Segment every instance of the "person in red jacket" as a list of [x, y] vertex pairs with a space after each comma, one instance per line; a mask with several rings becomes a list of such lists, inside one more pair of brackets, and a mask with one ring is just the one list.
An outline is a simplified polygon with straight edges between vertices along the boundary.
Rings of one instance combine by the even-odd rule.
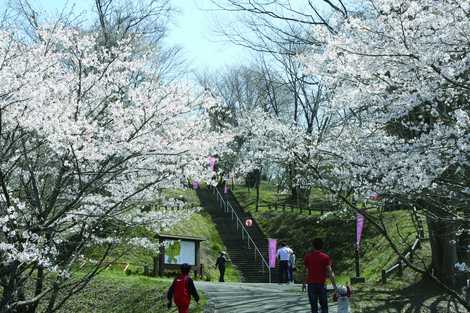
[[171, 286], [168, 291], [167, 295], [168, 301], [168, 308], [171, 308], [172, 302], [172, 298], [177, 308], [179, 313], [189, 313], [189, 306], [192, 296], [198, 304], [199, 296], [195, 287], [193, 280], [189, 276], [190, 266], [185, 263], [181, 265], [181, 274], [175, 278]]
[[[312, 313], [318, 313], [318, 302], [320, 303], [321, 313], [328, 313], [327, 292], [325, 284], [327, 278], [330, 278], [331, 281], [335, 290], [337, 290], [335, 276], [331, 267], [332, 264], [331, 259], [328, 255], [321, 251], [323, 247], [323, 241], [319, 238], [315, 238], [313, 242], [314, 250], [306, 254], [304, 258], [304, 264], [308, 274], [305, 281], [308, 287], [308, 295]], [[302, 288], [305, 289], [305, 283]]]

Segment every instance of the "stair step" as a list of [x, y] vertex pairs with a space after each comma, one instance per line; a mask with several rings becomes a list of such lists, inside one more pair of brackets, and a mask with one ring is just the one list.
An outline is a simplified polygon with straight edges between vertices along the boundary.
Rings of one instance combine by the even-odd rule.
[[[242, 281], [249, 282], [267, 282], [268, 278], [268, 272], [262, 269], [259, 256], [255, 257], [255, 253], [251, 241], [248, 249], [248, 240], [245, 234], [243, 237], [240, 231], [240, 226], [237, 230], [236, 220], [232, 218], [232, 214], [224, 211], [224, 209], [220, 208], [212, 191], [204, 189], [198, 189], [197, 193], [202, 205], [210, 215], [218, 230], [232, 264], [240, 271]], [[267, 259], [267, 240], [263, 233], [257, 228], [253, 227], [247, 229], [251, 238], [260, 251], [263, 257]], [[226, 198], [230, 203], [241, 220], [248, 218], [247, 214], [243, 212], [232, 195], [230, 193]]]

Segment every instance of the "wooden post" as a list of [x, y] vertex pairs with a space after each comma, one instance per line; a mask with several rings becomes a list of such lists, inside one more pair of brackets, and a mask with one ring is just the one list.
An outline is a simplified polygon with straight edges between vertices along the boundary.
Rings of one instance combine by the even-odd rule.
[[398, 262], [398, 275], [401, 276], [403, 275], [403, 264], [401, 260]]
[[470, 280], [469, 278], [466, 282], [466, 287], [464, 288], [465, 290], [465, 298], [468, 304], [470, 305]]
[[260, 175], [262, 174], [259, 174], [259, 175], [256, 182], [256, 203], [255, 210], [257, 213], [259, 208], [260, 192]]
[[296, 195], [297, 197], [296, 196], [297, 207], [300, 207], [300, 188], [295, 188], [297, 189]]
[[158, 275], [163, 277], [164, 267], [165, 247], [163, 243], [163, 240], [160, 240], [160, 244], [158, 260]]
[[383, 269], [381, 273], [382, 279], [382, 283], [385, 284], [386, 284], [387, 277], [386, 276], [386, 271], [384, 270]]
[[311, 191], [309, 188], [309, 190], [306, 201], [306, 208], [309, 209], [310, 207], [310, 195]]
[[159, 256], [154, 256], [153, 259], [153, 273], [152, 273], [155, 278], [159, 273]]
[[356, 245], [355, 250], [355, 277], [351, 277], [351, 284], [363, 283], [365, 282], [365, 278], [364, 277], [360, 277], [360, 254], [359, 247], [360, 246]]
[[[199, 241], [195, 241], [195, 262], [196, 266], [200, 265], [200, 243]], [[201, 267], [202, 269], [202, 266]]]
[[355, 267], [356, 277], [360, 277], [360, 264], [359, 249], [360, 248], [356, 247], [355, 252]]

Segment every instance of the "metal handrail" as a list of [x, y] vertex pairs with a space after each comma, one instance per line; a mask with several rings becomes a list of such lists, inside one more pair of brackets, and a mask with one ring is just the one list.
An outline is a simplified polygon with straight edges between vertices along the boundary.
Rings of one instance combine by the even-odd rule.
[[264, 266], [267, 268], [268, 274], [269, 283], [271, 283], [271, 271], [268, 263], [245, 227], [245, 226], [236, 212], [229, 201], [225, 200], [216, 186], [214, 189], [218, 197], [217, 198], [219, 205], [223, 206], [225, 212], [228, 212], [230, 206], [232, 217], [235, 215], [237, 222], [237, 231], [239, 223], [241, 227], [242, 241], [243, 239], [244, 232], [247, 237], [248, 248], [250, 248], [250, 242], [251, 242], [255, 251], [255, 259], [257, 253], [262, 261], [261, 265], [264, 272]]

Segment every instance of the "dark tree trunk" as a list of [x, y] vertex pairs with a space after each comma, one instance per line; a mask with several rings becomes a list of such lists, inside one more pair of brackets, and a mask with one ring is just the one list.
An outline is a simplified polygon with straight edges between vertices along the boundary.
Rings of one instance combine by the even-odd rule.
[[259, 207], [260, 196], [260, 192], [261, 174], [261, 169], [257, 170], [256, 171], [255, 181], [256, 193], [256, 209], [254, 210], [258, 211]]
[[260, 186], [259, 182], [256, 186], [256, 211], [258, 211], [259, 207], [259, 202], [260, 194], [259, 192]]
[[447, 219], [432, 217], [428, 215], [427, 220], [429, 231], [432, 256], [432, 267], [437, 277], [450, 286], [455, 286], [456, 280], [455, 273], [455, 265], [458, 261], [457, 256], [457, 247], [456, 243], [457, 239], [456, 234], [456, 225]]

